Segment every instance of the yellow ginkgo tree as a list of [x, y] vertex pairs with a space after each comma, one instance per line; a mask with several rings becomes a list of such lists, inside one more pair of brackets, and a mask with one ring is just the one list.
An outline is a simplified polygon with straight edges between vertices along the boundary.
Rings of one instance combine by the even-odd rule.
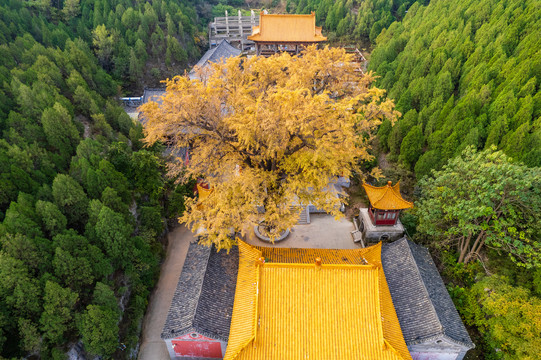
[[339, 217], [340, 198], [329, 184], [338, 176], [349, 177], [361, 161], [370, 159], [368, 148], [375, 129], [383, 118], [395, 119], [397, 115], [392, 102], [385, 98], [385, 91], [372, 86], [375, 76], [357, 71], [358, 66], [343, 49], [327, 48], [320, 50], [310, 46], [299, 58], [284, 54], [271, 57], [230, 58], [223, 64], [215, 64], [199, 73], [198, 79], [192, 80], [182, 75], [166, 81], [167, 91], [160, 103], [150, 102], [140, 108], [146, 120], [146, 141], [151, 144], [159, 140], [175, 148], [189, 148], [189, 162], [174, 162], [170, 164], [170, 173], [205, 179], [212, 190], [202, 201], [187, 199], [185, 215], [179, 220], [202, 232], [206, 243], [214, 243], [220, 248], [230, 248], [233, 243], [232, 233], [245, 233], [251, 226], [262, 222], [276, 234], [295, 225], [300, 211], [294, 205], [306, 205], [310, 203]]

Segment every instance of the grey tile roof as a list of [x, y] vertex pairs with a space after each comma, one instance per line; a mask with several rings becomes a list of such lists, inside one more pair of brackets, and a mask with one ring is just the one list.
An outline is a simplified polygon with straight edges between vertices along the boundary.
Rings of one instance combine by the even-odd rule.
[[382, 263], [392, 298], [407, 346], [428, 341], [436, 337], [444, 336], [451, 341], [468, 349], [474, 347], [433, 261], [427, 249], [408, 240], [404, 237], [392, 243], [382, 245]]
[[162, 333], [162, 338], [167, 339], [182, 335], [191, 330], [201, 291], [208, 261], [211, 249], [207, 247], [192, 243], [189, 247], [183, 268], [179, 279]]
[[238, 247], [234, 246], [227, 255], [225, 249], [219, 252], [213, 247], [210, 255], [206, 273], [194, 320], [194, 326], [199, 333], [213, 335], [210, 337], [222, 340], [227, 342], [228, 339], [237, 280], [239, 256], [238, 255]]
[[154, 101], [160, 104], [161, 104], [161, 100], [160, 97], [166, 94], [166, 89], [164, 88], [145, 88], [144, 91], [142, 98], [142, 104], [146, 103], [150, 101]]
[[[195, 66], [196, 67], [202, 68], [206, 66], [210, 63], [224, 62], [226, 58], [238, 56], [242, 53], [240, 50], [232, 46], [228, 41], [224, 39], [215, 47], [207, 51], [200, 59]], [[191, 79], [195, 74], [193, 68], [189, 74]]]
[[164, 339], [170, 339], [191, 332], [197, 332], [208, 337], [225, 341], [228, 339], [230, 323], [233, 305], [238, 267], [238, 250], [235, 246], [228, 255], [225, 251], [218, 252], [212, 248], [196, 244], [190, 244], [186, 258], [161, 336]]

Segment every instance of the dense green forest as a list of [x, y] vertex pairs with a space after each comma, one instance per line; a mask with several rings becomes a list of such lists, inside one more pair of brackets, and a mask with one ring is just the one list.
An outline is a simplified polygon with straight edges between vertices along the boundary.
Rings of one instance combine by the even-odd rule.
[[[206, 45], [206, 28], [200, 18], [195, 6], [202, 7], [204, 1], [189, 1], [159, 0], [153, 2], [120, 0], [100, 0], [28, 1], [12, 0], [5, 3], [0, 14], [0, 43], [9, 43], [17, 37], [28, 33], [44, 46], [64, 48], [67, 41], [79, 38], [91, 46], [100, 64], [115, 80], [120, 81], [125, 89], [140, 90], [143, 85], [151, 86], [158, 84], [161, 79], [180, 73], [191, 62], [197, 59]], [[203, 14], [209, 18], [211, 9], [206, 9]]]
[[384, 150], [390, 150], [391, 158], [414, 170], [419, 179], [434, 169], [440, 168], [447, 160], [461, 153], [464, 148], [470, 145], [480, 149], [496, 145], [510, 156], [531, 166], [541, 166], [541, 94], [539, 90], [541, 83], [541, 39], [538, 32], [541, 27], [541, 9], [537, 1], [508, 1], [485, 0], [481, 1], [436, 1], [427, 6], [413, 5], [403, 22], [395, 22], [379, 36], [368, 67], [381, 77], [377, 84], [386, 89], [404, 116], [393, 129], [390, 123], [383, 124], [378, 135]]
[[[68, 346], [81, 340], [87, 353], [117, 358], [129, 357], [139, 340], [140, 327], [150, 291], [158, 274], [162, 245], [158, 240], [165, 228], [164, 218], [173, 218], [183, 212], [183, 195], [190, 186], [177, 186], [164, 176], [164, 161], [161, 147], [142, 148], [142, 125], [133, 121], [115, 101], [120, 85], [130, 85], [126, 61], [137, 42], [152, 59], [153, 33], [160, 33], [162, 17], [166, 24], [171, 11], [174, 15], [175, 31], [187, 56], [196, 56], [199, 51], [194, 45], [193, 4], [178, 2], [155, 2], [152, 8], [147, 2], [115, 4], [106, 1], [26, 2], [11, 0], [0, 5], [0, 193], [0, 358], [19, 358], [33, 354], [45, 359], [63, 359]], [[103, 23], [113, 51], [105, 55], [99, 41]], [[128, 36], [127, 24], [136, 30], [142, 29], [139, 35]], [[120, 13], [110, 10], [114, 8], [125, 6], [126, 11]], [[123, 353], [118, 348], [122, 342], [128, 347]], [[125, 29], [126, 38], [121, 38], [119, 29]], [[121, 15], [132, 14], [132, 19]]]
[[375, 42], [376, 38], [384, 28], [388, 27], [393, 21], [399, 21], [403, 19], [409, 8], [412, 4], [417, 3], [424, 4], [429, 2], [422, 0], [418, 1], [412, 0], [366, 0], [362, 1], [356, 0], [287, 0], [286, 5], [286, 11], [290, 13], [306, 13], [315, 12], [318, 25], [323, 27], [326, 31], [330, 41], [352, 42], [359, 42], [369, 46]]

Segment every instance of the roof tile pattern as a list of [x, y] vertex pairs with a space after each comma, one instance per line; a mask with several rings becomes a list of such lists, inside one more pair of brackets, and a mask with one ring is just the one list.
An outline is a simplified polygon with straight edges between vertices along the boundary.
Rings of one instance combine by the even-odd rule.
[[390, 181], [386, 186], [380, 187], [373, 186], [363, 182], [363, 187], [366, 192], [372, 207], [377, 209], [384, 210], [397, 210], [411, 208], [413, 207], [413, 203], [406, 200], [401, 196], [400, 192], [399, 181], [392, 187]]
[[319, 42], [327, 40], [326, 36], [322, 36], [321, 27], [315, 26], [315, 15], [313, 12], [307, 15], [291, 14], [268, 14], [260, 13], [259, 26], [253, 26], [252, 35], [247, 37], [249, 40], [263, 42]]
[[182, 272], [179, 279], [162, 333], [162, 339], [168, 339], [173, 338], [184, 334], [192, 329], [193, 321], [199, 300], [209, 256], [211, 252], [211, 248], [202, 246], [192, 243], [189, 248]]
[[240, 50], [232, 46], [227, 40], [223, 39], [217, 46], [207, 51], [196, 64], [195, 67], [203, 68], [211, 63], [216, 63], [225, 62], [226, 58], [238, 56], [242, 53]]
[[[256, 260], [262, 253], [239, 240], [240, 253], [239, 272], [230, 337], [225, 359], [345, 359], [411, 359], [402, 336], [381, 266], [381, 245], [356, 251], [365, 265], [337, 264], [314, 265], [314, 258], [308, 263], [280, 263], [268, 262], [258, 266]], [[337, 250], [325, 258], [337, 261], [342, 258]], [[232, 338], [237, 330], [243, 334], [237, 339]], [[303, 256], [292, 256], [296, 260], [302, 260]], [[241, 273], [248, 275], [240, 282]], [[309, 251], [302, 254], [307, 257], [311, 255]], [[259, 280], [256, 284], [252, 284], [253, 279]], [[254, 291], [257, 297], [250, 296]]]
[[[358, 264], [356, 265], [371, 264], [381, 267], [382, 249], [381, 244], [365, 248], [353, 249], [328, 249], [306, 248], [282, 248], [258, 247], [264, 258], [271, 262], [294, 263], [310, 263], [317, 257], [321, 258], [323, 264]], [[391, 340], [393, 344], [400, 344], [402, 335], [397, 315], [393, 307], [382, 307], [384, 337]], [[380, 301], [387, 304], [392, 303], [391, 294], [387, 285], [387, 280], [385, 272], [380, 271], [380, 283], [385, 286], [380, 286]], [[404, 354], [408, 353], [406, 348], [397, 346]]]
[[255, 322], [257, 318], [257, 310], [259, 278], [260, 274], [256, 261], [261, 257], [261, 252], [245, 243], [239, 240], [239, 262], [237, 282], [229, 339], [226, 354], [224, 359], [231, 359], [236, 357], [255, 337]]
[[228, 339], [236, 285], [238, 264], [238, 249], [235, 247], [230, 250], [229, 254], [224, 251], [217, 252], [216, 249], [192, 243], [189, 248], [186, 258], [168, 314], [162, 333], [162, 339], [170, 339], [194, 331], [211, 338], [227, 341]]
[[455, 343], [469, 349], [474, 346], [463, 324], [434, 263], [427, 249], [415, 244], [404, 237], [392, 243], [385, 244], [382, 254], [382, 261], [394, 304], [398, 315], [405, 341], [409, 345], [425, 342], [434, 338], [443, 336]]
[[372, 246], [367, 248], [360, 249], [329, 249], [307, 248], [284, 248], [262, 247], [257, 247], [262, 253], [263, 257], [271, 262], [284, 263], [312, 263], [316, 257], [321, 258], [323, 264], [353, 264], [362, 265], [367, 263], [363, 259], [370, 258], [372, 261], [377, 262], [377, 248]]
[[214, 246], [210, 254], [206, 271], [193, 323], [194, 328], [201, 334], [206, 334], [215, 339], [219, 339], [224, 341], [228, 341], [233, 306], [238, 266], [238, 247], [233, 247], [228, 253], [224, 250], [218, 252]]

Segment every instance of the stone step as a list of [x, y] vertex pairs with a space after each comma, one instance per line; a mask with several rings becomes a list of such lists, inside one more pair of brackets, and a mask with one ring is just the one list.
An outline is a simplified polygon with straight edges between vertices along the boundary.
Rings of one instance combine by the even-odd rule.
[[[307, 207], [304, 207], [299, 213], [299, 218], [297, 224], [300, 225], [305, 225], [310, 223], [310, 218], [309, 213]], [[294, 206], [289, 207], [292, 209], [297, 209], [298, 211], [298, 207]]]

